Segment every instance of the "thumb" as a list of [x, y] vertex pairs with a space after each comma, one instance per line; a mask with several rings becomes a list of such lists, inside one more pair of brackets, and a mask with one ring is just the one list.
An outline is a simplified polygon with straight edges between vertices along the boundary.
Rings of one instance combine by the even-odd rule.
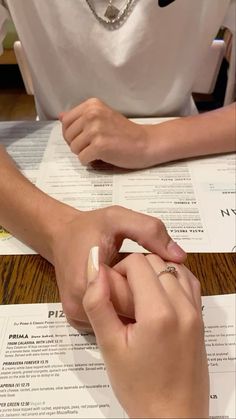
[[168, 233], [164, 224], [162, 221], [154, 217], [136, 212], [125, 208], [119, 207], [119, 213], [115, 219], [120, 221], [116, 223], [116, 232], [123, 235], [124, 238], [128, 238], [138, 243], [150, 252], [155, 253], [166, 260], [170, 260], [177, 263], [182, 263], [186, 258], [186, 254], [180, 246], [172, 240]]
[[102, 265], [99, 266], [99, 248], [96, 247], [91, 248], [88, 260], [88, 270], [87, 277], [88, 285], [83, 300], [83, 306], [92, 326], [97, 339], [98, 345], [105, 350], [112, 346], [114, 349], [115, 342], [119, 343], [119, 338], [125, 326], [123, 324], [117, 315], [110, 299], [110, 293], [108, 273]]

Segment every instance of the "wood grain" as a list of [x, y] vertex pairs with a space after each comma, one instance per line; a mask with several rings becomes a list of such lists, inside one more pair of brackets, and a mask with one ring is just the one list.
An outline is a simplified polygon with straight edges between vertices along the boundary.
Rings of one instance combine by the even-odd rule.
[[0, 256], [0, 304], [32, 303], [51, 302], [59, 302], [59, 294], [56, 282], [54, 268], [44, 259], [38, 255], [26, 255], [22, 256]]
[[[54, 269], [45, 259], [38, 255], [26, 255], [24, 256], [0, 256], [0, 304], [38, 303], [56, 302], [60, 301], [59, 293], [57, 287]], [[202, 295], [212, 295], [234, 293], [236, 276], [235, 261], [236, 257], [235, 254], [216, 253], [212, 254], [201, 253], [199, 254], [189, 254], [187, 260], [186, 264], [199, 279], [202, 287]]]

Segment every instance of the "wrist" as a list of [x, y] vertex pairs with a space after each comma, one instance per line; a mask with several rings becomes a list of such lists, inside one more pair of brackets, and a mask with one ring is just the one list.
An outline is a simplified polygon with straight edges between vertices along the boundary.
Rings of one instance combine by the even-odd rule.
[[166, 124], [163, 128], [163, 123], [152, 125], [147, 125], [146, 128], [147, 135], [146, 136], [146, 140], [145, 159], [148, 163], [149, 167], [161, 164], [169, 160], [172, 152], [170, 139], [168, 135], [168, 127]]
[[53, 199], [48, 208], [46, 216], [44, 223], [44, 232], [43, 234], [45, 239], [46, 245], [40, 252], [46, 259], [54, 265], [55, 257], [55, 250], [57, 246], [58, 241], [63, 239], [67, 230], [67, 226], [76, 218], [80, 215], [81, 211]]
[[185, 144], [186, 133], [186, 129], [183, 117], [182, 119], [174, 119], [164, 122], [158, 124], [150, 125], [146, 125], [146, 135], [147, 139], [146, 144], [146, 160], [150, 163], [149, 166], [152, 166], [179, 159], [184, 157], [185, 150], [183, 149], [182, 144]]

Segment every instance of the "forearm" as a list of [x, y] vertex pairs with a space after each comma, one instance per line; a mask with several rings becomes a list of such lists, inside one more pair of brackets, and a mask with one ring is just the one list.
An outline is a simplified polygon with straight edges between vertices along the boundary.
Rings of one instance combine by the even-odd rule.
[[160, 124], [148, 126], [149, 145], [147, 153], [149, 153], [151, 165], [159, 164], [164, 162], [197, 156], [222, 153], [235, 151], [236, 147], [235, 134], [236, 134], [235, 117], [236, 106], [235, 103], [226, 107], [220, 109], [202, 114], [173, 120]]
[[63, 204], [48, 196], [37, 188], [30, 182], [19, 172], [11, 158], [7, 154], [3, 147], [0, 146], [0, 224], [15, 236], [34, 249], [51, 262], [53, 262], [52, 247], [52, 242], [55, 231], [60, 224], [62, 220], [69, 219], [76, 210], [68, 206]]

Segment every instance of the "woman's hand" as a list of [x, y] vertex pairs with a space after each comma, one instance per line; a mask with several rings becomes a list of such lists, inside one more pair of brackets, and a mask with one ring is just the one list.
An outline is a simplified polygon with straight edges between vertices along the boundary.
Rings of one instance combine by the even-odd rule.
[[208, 418], [209, 388], [207, 361], [204, 340], [204, 331], [201, 308], [201, 299], [199, 282], [187, 268], [181, 265], [174, 265], [177, 270], [177, 276], [167, 273], [157, 274], [166, 269], [166, 263], [159, 257], [155, 255], [144, 256], [139, 254], [129, 256], [114, 267], [117, 272], [126, 277], [134, 299], [135, 323], [124, 325], [118, 317], [110, 300], [109, 275], [104, 265], [98, 266], [98, 248], [93, 248], [90, 253], [88, 272], [88, 287], [83, 302], [84, 307], [96, 335], [98, 344], [102, 352], [112, 386], [118, 399], [130, 417], [153, 418]]

